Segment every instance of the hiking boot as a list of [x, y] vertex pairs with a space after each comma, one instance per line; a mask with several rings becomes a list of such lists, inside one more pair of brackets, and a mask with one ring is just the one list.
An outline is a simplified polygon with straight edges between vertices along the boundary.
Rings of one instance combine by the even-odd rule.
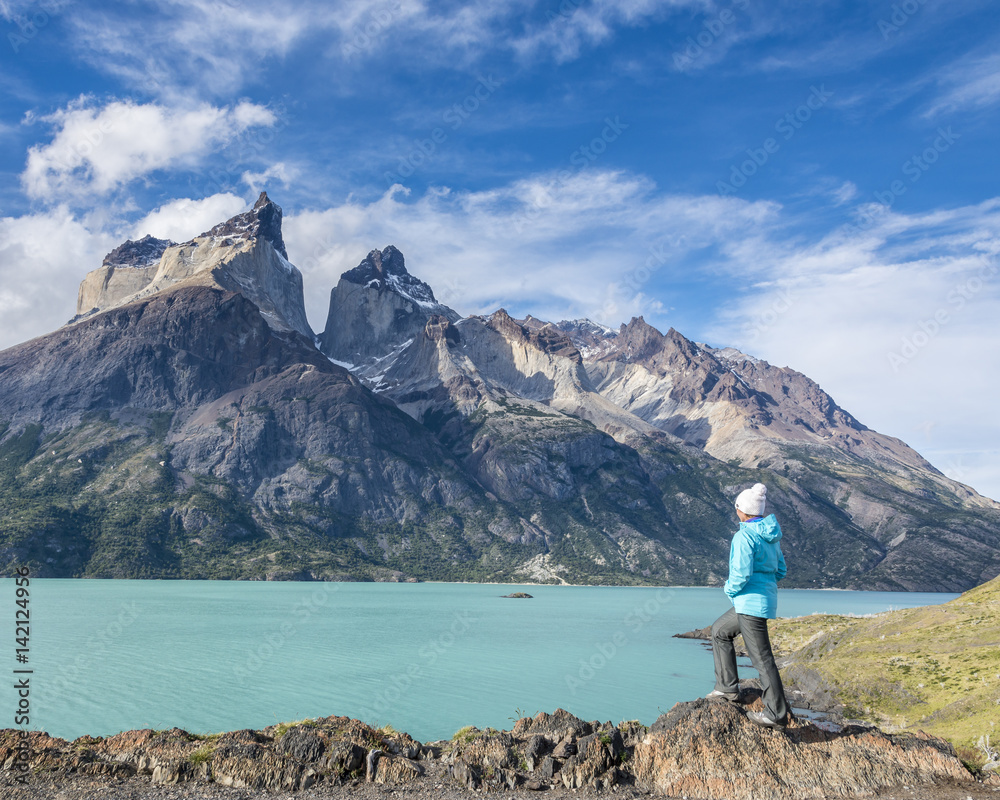
[[706, 695], [706, 699], [724, 699], [732, 702], [736, 702], [739, 700], [740, 696], [739, 692], [723, 692], [718, 690], [714, 690]]
[[784, 732], [786, 726], [784, 722], [780, 722], [769, 717], [766, 712], [756, 712], [752, 711], [747, 713], [748, 718], [752, 723], [761, 726]]

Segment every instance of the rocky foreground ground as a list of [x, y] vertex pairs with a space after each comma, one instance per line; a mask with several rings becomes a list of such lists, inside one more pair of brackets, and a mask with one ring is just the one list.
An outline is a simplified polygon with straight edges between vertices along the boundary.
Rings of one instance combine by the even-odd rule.
[[648, 794], [709, 800], [786, 800], [858, 797], [959, 799], [1000, 798], [1000, 778], [978, 779], [969, 772], [944, 740], [920, 734], [887, 734], [870, 726], [820, 724], [794, 719], [784, 733], [757, 727], [747, 720], [746, 710], [761, 708], [758, 690], [749, 690], [740, 704], [702, 699], [678, 704], [648, 728], [636, 722], [610, 723], [586, 722], [560, 709], [519, 720], [511, 731], [463, 729], [450, 741], [422, 743], [392, 729], [376, 729], [342, 716], [199, 737], [178, 729], [129, 731], [105, 738], [82, 737], [70, 742], [38, 733], [29, 734], [27, 785], [15, 784], [20, 731], [0, 730], [0, 796], [35, 800], [228, 798], [346, 798], [366, 800], [400, 795], [450, 800], [487, 793], [511, 797], [609, 794], [625, 798]]

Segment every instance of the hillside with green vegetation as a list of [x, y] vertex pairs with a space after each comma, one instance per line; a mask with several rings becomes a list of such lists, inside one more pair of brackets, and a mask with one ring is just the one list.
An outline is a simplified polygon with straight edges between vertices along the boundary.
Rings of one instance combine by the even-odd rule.
[[782, 655], [782, 673], [788, 688], [826, 686], [843, 706], [844, 716], [872, 720], [884, 728], [919, 730], [950, 740], [970, 761], [976, 761], [972, 751], [980, 737], [989, 734], [995, 743], [1000, 735], [1000, 615], [1000, 576], [949, 602], [863, 617], [820, 615], [780, 620], [772, 627], [774, 649]]
[[635, 319], [617, 333], [583, 320], [552, 325], [530, 316], [516, 321], [503, 310], [467, 318], [435, 301], [431, 287], [407, 272], [402, 253], [391, 245], [340, 276], [320, 350], [304, 314], [302, 276], [285, 258], [280, 209], [263, 192], [254, 207], [182, 245], [151, 239], [124, 242], [83, 280], [77, 317], [54, 332], [0, 351], [0, 577], [26, 566], [38, 577], [326, 580], [426, 580], [718, 586], [724, 580], [738, 492], [756, 482], [766, 483], [770, 508], [779, 512], [789, 567], [786, 586], [914, 591], [962, 591], [1000, 573], [1000, 505], [945, 477], [905, 444], [864, 427], [807, 377], [731, 350], [717, 351]]
[[[132, 411], [127, 423], [106, 413], [89, 415], [75, 427], [50, 434], [35, 424], [5, 437], [6, 427], [0, 419], [0, 573], [27, 564], [36, 576], [134, 579], [423, 580], [517, 582], [525, 581], [624, 585], [665, 583], [662, 574], [668, 544], [687, 558], [676, 572], [679, 583], [694, 582], [722, 558], [720, 543], [712, 551], [700, 543], [647, 540], [636, 537], [626, 560], [618, 555], [618, 546], [589, 522], [587, 515], [650, 531], [653, 521], [648, 505], [616, 510], [613, 489], [624, 495], [633, 488], [617, 464], [609, 464], [580, 480], [591, 488], [589, 506], [537, 496], [515, 508], [472, 485], [458, 510], [446, 508], [414, 493], [400, 498], [409, 503], [409, 519], [400, 523], [388, 516], [378, 521], [340, 511], [331, 501], [329, 465], [302, 457], [292, 465], [319, 485], [320, 490], [299, 489], [290, 504], [259, 504], [232, 480], [175, 466], [176, 447], [166, 437], [173, 414]], [[706, 474], [692, 469], [663, 476], [661, 492], [671, 500], [683, 488], [706, 495], [709, 489], [687, 486]], [[559, 566], [558, 578], [524, 574], [523, 564], [544, 555]], [[535, 524], [553, 533], [550, 541], [525, 537], [519, 513], [526, 511]], [[725, 519], [716, 511], [710, 527], [725, 530]], [[678, 514], [695, 508], [677, 503]]]

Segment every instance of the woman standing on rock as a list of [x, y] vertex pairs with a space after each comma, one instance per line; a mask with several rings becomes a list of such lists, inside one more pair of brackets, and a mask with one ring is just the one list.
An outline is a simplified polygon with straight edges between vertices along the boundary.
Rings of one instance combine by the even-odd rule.
[[722, 698], [735, 701], [740, 697], [734, 638], [741, 632], [754, 669], [758, 670], [763, 691], [764, 712], [749, 712], [747, 716], [754, 723], [779, 730], [784, 730], [788, 712], [782, 682], [772, 653], [766, 621], [777, 617], [777, 582], [786, 575], [786, 567], [780, 544], [782, 533], [774, 514], [764, 516], [766, 501], [766, 486], [758, 483], [738, 495], [734, 505], [741, 524], [731, 543], [729, 575], [723, 589], [734, 605], [711, 626], [716, 685], [707, 698]]

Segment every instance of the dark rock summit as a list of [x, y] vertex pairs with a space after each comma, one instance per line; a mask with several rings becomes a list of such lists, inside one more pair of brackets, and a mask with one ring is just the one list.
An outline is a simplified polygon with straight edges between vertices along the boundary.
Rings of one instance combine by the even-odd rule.
[[407, 273], [404, 256], [396, 247], [390, 245], [381, 251], [372, 250], [358, 266], [344, 273], [341, 278], [348, 282], [371, 287], [381, 291], [395, 291], [419, 303], [437, 304], [430, 285]]
[[407, 272], [402, 252], [390, 245], [381, 251], [372, 250], [358, 266], [344, 273], [332, 291], [326, 328], [319, 338], [320, 347], [325, 354], [338, 361], [362, 367], [377, 359], [381, 362], [394, 351], [421, 334], [430, 319], [440, 317], [454, 324], [460, 317], [456, 312], [436, 301], [430, 286]]
[[237, 239], [249, 239], [259, 237], [269, 242], [282, 257], [287, 259], [287, 253], [282, 236], [282, 209], [270, 200], [265, 192], [262, 191], [252, 209], [215, 226], [197, 238], [209, 237]]
[[176, 245], [173, 241], [155, 238], [148, 234], [137, 241], [128, 240], [105, 256], [103, 266], [124, 267], [147, 267], [157, 264], [167, 248]]

